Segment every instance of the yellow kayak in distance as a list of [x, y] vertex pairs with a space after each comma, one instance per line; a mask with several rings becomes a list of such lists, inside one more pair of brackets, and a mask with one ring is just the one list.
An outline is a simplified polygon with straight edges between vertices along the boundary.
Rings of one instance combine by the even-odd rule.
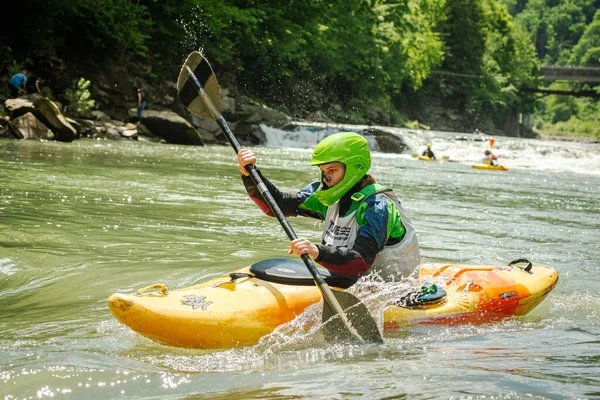
[[489, 170], [507, 171], [510, 170], [506, 167], [500, 164], [495, 166], [489, 165], [491, 164], [479, 163], [481, 164], [476, 164], [472, 165], [472, 169]]
[[428, 156], [423, 155], [419, 155], [415, 153], [414, 153], [410, 155], [412, 156], [410, 157], [423, 161], [429, 161], [438, 162], [443, 160], [444, 161], [451, 161], [449, 156], [445, 155], [440, 157], [435, 157], [437, 158], [433, 159]]
[[440, 159], [436, 158], [437, 159], [433, 159], [427, 156], [419, 156], [418, 159], [422, 161], [440, 161]]
[[[185, 288], [170, 290], [161, 283], [139, 290], [134, 294], [113, 294], [108, 300], [110, 311], [117, 320], [141, 335], [166, 345], [200, 349], [220, 349], [254, 344], [277, 327], [294, 319], [309, 306], [322, 300], [321, 294], [303, 263], [292, 259], [281, 258], [262, 261], [215, 279]], [[554, 268], [530, 264], [526, 267], [512, 266], [490, 266], [451, 264], [429, 264], [420, 267], [419, 277], [424, 282], [433, 278], [436, 282], [434, 293], [422, 293], [420, 285], [414, 294], [394, 300], [384, 311], [384, 331], [389, 332], [415, 324], [447, 324], [492, 322], [507, 317], [527, 314], [541, 302], [556, 285], [559, 275]], [[322, 271], [327, 282], [335, 291], [348, 284]]]

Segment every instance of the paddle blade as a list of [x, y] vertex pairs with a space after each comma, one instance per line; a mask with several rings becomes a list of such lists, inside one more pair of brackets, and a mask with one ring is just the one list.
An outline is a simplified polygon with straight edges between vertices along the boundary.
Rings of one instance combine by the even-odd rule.
[[492, 138], [490, 138], [489, 143], [491, 149], [493, 147], [495, 143], [495, 140]]
[[192, 52], [188, 57], [183, 65], [178, 78], [177, 85], [177, 91], [182, 102], [188, 111], [197, 116], [206, 118], [215, 119], [207, 106], [206, 106], [198, 92], [198, 88], [190, 77], [189, 71], [186, 67], [190, 68], [206, 91], [216, 110], [220, 110], [220, 99], [219, 86], [213, 71], [207, 60], [198, 52]]
[[[383, 343], [383, 339], [376, 323], [366, 306], [357, 298], [350, 293], [334, 290], [332, 292], [344, 311], [352, 329], [367, 343]], [[325, 338], [328, 342], [351, 341], [357, 341], [356, 335], [350, 331], [340, 316], [336, 314], [325, 300], [324, 304], [322, 320], [324, 324], [323, 331]]]

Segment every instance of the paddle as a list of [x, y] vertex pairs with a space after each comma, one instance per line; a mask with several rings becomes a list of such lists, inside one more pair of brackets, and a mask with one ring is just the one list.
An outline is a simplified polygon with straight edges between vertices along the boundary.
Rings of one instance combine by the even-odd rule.
[[[383, 343], [383, 339], [375, 321], [364, 304], [359, 301], [354, 295], [346, 292], [331, 290], [317, 270], [310, 257], [306, 254], [301, 257], [322, 294], [324, 301], [323, 317], [325, 337], [328, 341], [347, 340], [366, 342]], [[219, 110], [220, 101], [219, 88], [215, 75], [206, 59], [198, 52], [192, 52], [184, 63], [178, 78], [177, 87], [180, 99], [188, 111], [198, 116], [215, 120], [221, 130], [237, 154], [242, 149]], [[283, 214], [253, 165], [246, 165], [246, 169], [267, 203], [273, 215], [277, 218], [290, 240], [296, 240], [297, 236]]]

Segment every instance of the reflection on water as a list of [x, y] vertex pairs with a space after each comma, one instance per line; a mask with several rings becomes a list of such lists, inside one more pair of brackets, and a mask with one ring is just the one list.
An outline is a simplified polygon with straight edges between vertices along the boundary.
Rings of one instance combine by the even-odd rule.
[[[124, 142], [80, 141], [72, 144], [0, 141], [0, 298], [0, 394], [4, 398], [185, 398], [196, 399], [241, 398], [588, 398], [600, 396], [598, 350], [600, 328], [598, 200], [600, 179], [597, 175], [572, 173], [573, 168], [537, 168], [531, 164], [518, 168], [518, 160], [507, 174], [472, 170], [467, 162], [423, 163], [406, 156], [375, 154], [372, 171], [380, 183], [393, 186], [418, 230], [424, 261], [503, 265], [520, 256], [557, 268], [561, 278], [555, 291], [531, 315], [478, 326], [419, 326], [386, 335], [384, 346], [333, 345], [325, 343], [318, 329], [318, 305], [253, 346], [215, 351], [186, 350], [166, 347], [142, 338], [113, 320], [105, 301], [113, 292], [130, 292], [160, 281], [174, 289], [203, 281], [266, 258], [285, 256], [288, 244], [277, 220], [265, 218], [245, 194], [230, 147], [209, 146], [203, 148]], [[295, 190], [318, 177], [318, 170], [308, 167], [309, 150], [257, 148], [261, 170], [282, 189]], [[289, 219], [298, 235], [319, 239], [322, 225], [310, 219]], [[405, 290], [400, 285], [368, 305], [376, 310], [382, 300]], [[562, 144], [562, 156], [579, 151], [580, 144]], [[531, 146], [513, 139], [510, 146]]]

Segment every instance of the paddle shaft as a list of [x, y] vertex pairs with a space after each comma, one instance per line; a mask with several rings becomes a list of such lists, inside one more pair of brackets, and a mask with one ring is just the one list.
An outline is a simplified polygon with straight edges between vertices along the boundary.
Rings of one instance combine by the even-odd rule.
[[[335, 297], [331, 289], [326, 283], [323, 278], [318, 272], [311, 259], [307, 254], [303, 254], [301, 257], [320, 290], [325, 300], [332, 309], [343, 319], [346, 326], [357, 338], [363, 341], [362, 338], [351, 325], [343, 309]], [[268, 205], [273, 215], [277, 218], [284, 230], [290, 240], [294, 240], [298, 238], [294, 231], [258, 173], [255, 166], [250, 164], [245, 167]], [[238, 154], [242, 148], [230, 129], [226, 121], [214, 105], [204, 87], [190, 68], [186, 66], [188, 72], [190, 77], [194, 82], [197, 88], [203, 102], [207, 107], [210, 113], [234, 150]]]

